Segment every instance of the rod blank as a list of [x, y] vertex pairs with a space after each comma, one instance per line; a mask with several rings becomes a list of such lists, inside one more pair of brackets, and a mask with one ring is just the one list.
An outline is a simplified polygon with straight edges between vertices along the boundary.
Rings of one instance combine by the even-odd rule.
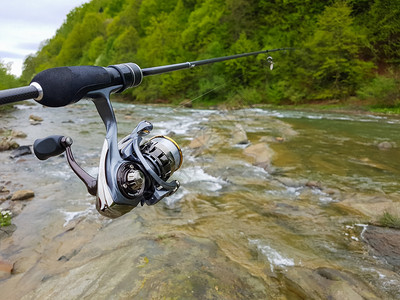
[[39, 94], [39, 90], [36, 87], [31, 85], [32, 86], [28, 86], [10, 89], [0, 91], [0, 105], [12, 103], [30, 99], [38, 98], [40, 93]]
[[143, 76], [155, 75], [164, 73], [178, 70], [191, 68], [202, 65], [214, 63], [234, 59], [266, 53], [279, 51], [286, 50], [293, 50], [293, 48], [279, 48], [277, 49], [268, 50], [264, 50], [253, 52], [245, 53], [228, 56], [195, 61], [162, 66], [147, 68], [142, 69]]

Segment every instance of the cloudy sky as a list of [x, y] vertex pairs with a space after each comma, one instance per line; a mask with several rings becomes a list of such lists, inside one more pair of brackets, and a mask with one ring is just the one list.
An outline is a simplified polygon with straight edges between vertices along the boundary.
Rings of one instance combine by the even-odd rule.
[[54, 36], [56, 31], [66, 19], [66, 15], [75, 7], [76, 7], [90, 0], [38, 0], [34, 1], [20, 0], [0, 0], [0, 58], [4, 63], [12, 62], [11, 73], [19, 76], [22, 71], [22, 65], [25, 57], [37, 51], [41, 42]]

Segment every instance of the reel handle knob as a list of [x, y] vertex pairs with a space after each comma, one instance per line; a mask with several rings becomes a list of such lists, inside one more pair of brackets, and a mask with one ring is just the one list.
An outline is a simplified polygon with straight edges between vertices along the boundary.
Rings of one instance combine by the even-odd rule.
[[33, 147], [34, 152], [36, 156], [39, 160], [45, 160], [51, 157], [56, 156], [61, 154], [65, 151], [68, 146], [72, 145], [73, 142], [71, 138], [59, 135], [54, 135], [41, 139], [35, 140]]

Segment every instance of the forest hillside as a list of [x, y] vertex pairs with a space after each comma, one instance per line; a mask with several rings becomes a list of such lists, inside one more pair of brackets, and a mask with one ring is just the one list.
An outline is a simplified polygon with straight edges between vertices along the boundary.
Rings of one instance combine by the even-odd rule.
[[147, 78], [140, 87], [126, 91], [128, 101], [143, 102], [176, 102], [200, 97], [199, 102], [212, 103], [227, 101], [244, 104], [265, 103], [301, 103], [335, 99], [340, 100], [356, 97], [383, 106], [395, 106], [399, 100], [400, 26], [400, 1], [384, 0], [327, 0], [302, 1], [296, 0], [93, 0], [70, 12], [54, 37], [43, 42], [39, 50], [25, 60], [21, 81], [29, 82], [35, 74], [45, 69], [59, 66], [82, 65], [93, 65], [106, 66], [119, 63], [134, 62], [143, 68], [274, 48], [291, 47], [296, 50], [271, 53], [274, 60], [274, 70], [270, 71], [266, 54]]

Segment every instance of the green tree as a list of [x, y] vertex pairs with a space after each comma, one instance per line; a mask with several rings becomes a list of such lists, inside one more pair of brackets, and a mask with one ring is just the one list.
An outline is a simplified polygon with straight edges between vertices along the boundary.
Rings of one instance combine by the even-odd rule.
[[366, 26], [368, 31], [368, 36], [370, 41], [373, 46], [377, 61], [396, 64], [398, 66], [400, 62], [400, 1], [386, 0], [375, 0], [367, 16], [367, 22]]
[[95, 39], [99, 35], [105, 31], [104, 24], [103, 16], [99, 13], [89, 13], [85, 15], [82, 23], [77, 24], [69, 34], [65, 41], [61, 50], [56, 59], [58, 65], [67, 65], [72, 63], [75, 64], [80, 64], [80, 61], [83, 56], [85, 51], [87, 51], [90, 46], [91, 41]]
[[296, 76], [293, 84], [296, 88], [288, 90], [290, 99], [296, 101], [304, 99], [342, 99], [354, 94], [356, 90], [367, 76], [370, 75], [373, 65], [358, 58], [360, 48], [364, 41], [365, 37], [354, 30], [352, 26], [353, 19], [350, 15], [351, 11], [350, 7], [343, 2], [338, 2], [331, 7], [327, 7], [323, 14], [318, 19], [317, 28], [312, 36], [307, 40], [303, 46], [304, 51], [298, 52], [299, 56], [296, 56], [297, 61]]
[[10, 68], [11, 68], [10, 64], [7, 64], [0, 60], [0, 90], [6, 89], [13, 88], [18, 86], [18, 81], [15, 76], [10, 73]]

